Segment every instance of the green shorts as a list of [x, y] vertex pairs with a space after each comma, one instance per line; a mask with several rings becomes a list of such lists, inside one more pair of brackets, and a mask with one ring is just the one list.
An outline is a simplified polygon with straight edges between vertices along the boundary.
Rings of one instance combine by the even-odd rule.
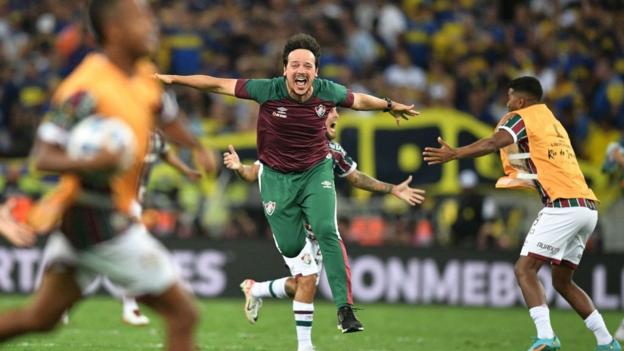
[[336, 206], [336, 196], [333, 169], [333, 162], [331, 158], [327, 158], [310, 169], [303, 172], [293, 172], [285, 173], [274, 170], [265, 165], [261, 166], [259, 176], [259, 186], [265, 214], [270, 226], [279, 251], [286, 257], [297, 257], [306, 244], [306, 232], [303, 225], [309, 224], [317, 239], [324, 258], [323, 262], [335, 302], [338, 307], [348, 304], [352, 304], [348, 258], [337, 227]]

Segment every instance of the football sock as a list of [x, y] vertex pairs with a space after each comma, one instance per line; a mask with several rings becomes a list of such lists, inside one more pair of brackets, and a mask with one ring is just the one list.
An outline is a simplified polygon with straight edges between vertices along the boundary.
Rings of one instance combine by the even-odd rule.
[[313, 303], [306, 303], [300, 302], [293, 300], [293, 310], [295, 319], [298, 343], [298, 348], [300, 349], [312, 346], [312, 341], [311, 336], [313, 317], [314, 311], [314, 307]]
[[123, 309], [124, 311], [125, 312], [138, 310], [139, 308], [138, 306], [135, 298], [124, 296], [122, 296]]
[[251, 290], [251, 294], [255, 297], [263, 298], [265, 297], [282, 298], [286, 298], [287, 296], [285, 288], [285, 283], [289, 277], [286, 277], [275, 280], [261, 282], [257, 282], [252, 286]]
[[613, 339], [607, 328], [603, 319], [600, 313], [595, 309], [584, 321], [587, 328], [591, 330], [594, 334], [596, 338], [598, 346], [599, 345], [609, 344]]
[[540, 305], [542, 306], [537, 306], [530, 309], [529, 310], [530, 315], [534, 322], [537, 330], [537, 337], [541, 339], [550, 339], [554, 337], [554, 332], [551, 325], [549, 314], [549, 308], [545, 305]]

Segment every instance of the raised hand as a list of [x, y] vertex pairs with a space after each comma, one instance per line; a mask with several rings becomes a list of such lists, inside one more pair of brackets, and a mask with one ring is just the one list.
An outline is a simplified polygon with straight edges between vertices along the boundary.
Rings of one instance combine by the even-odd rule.
[[392, 187], [392, 194], [397, 197], [409, 204], [409, 205], [414, 206], [417, 204], [421, 204], [425, 199], [425, 190], [408, 187], [412, 180], [411, 174], [406, 180], [401, 183]]
[[416, 116], [421, 113], [415, 110], [414, 109], [414, 105], [406, 105], [393, 101], [389, 112], [395, 119], [398, 126], [401, 119], [408, 120], [409, 117]]
[[228, 145], [228, 151], [223, 153], [223, 160], [224, 164], [228, 169], [232, 170], [236, 170], [240, 169], [242, 165], [241, 164], [239, 157], [234, 148], [233, 145]]
[[455, 149], [450, 146], [440, 137], [437, 138], [438, 142], [442, 146], [438, 148], [430, 147], [426, 147], [423, 153], [423, 157], [424, 161], [426, 161], [428, 165], [440, 164], [448, 162], [453, 160], [457, 158], [457, 154]]
[[16, 221], [11, 212], [12, 209], [15, 205], [15, 201], [10, 199], [0, 207], [0, 233], [13, 244], [19, 247], [28, 246], [32, 245], [35, 241], [36, 236], [32, 228], [27, 225]]
[[202, 176], [201, 172], [191, 168], [189, 168], [184, 171], [184, 175], [189, 179], [194, 182], [195, 182], [202, 178], [200, 177]]

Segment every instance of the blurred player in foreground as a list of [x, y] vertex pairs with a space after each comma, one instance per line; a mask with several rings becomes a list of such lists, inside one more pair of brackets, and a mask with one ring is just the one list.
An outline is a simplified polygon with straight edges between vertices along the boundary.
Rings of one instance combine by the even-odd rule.
[[507, 107], [510, 112], [501, 119], [495, 132], [491, 137], [481, 139], [467, 146], [452, 148], [442, 138], [438, 138], [441, 148], [426, 147], [423, 153], [424, 159], [429, 165], [440, 164], [458, 159], [477, 157], [496, 152], [500, 149], [501, 158], [506, 176], [500, 179], [495, 186], [503, 188], [533, 188], [537, 190], [545, 207], [539, 213], [525, 241], [515, 268], [516, 277], [537, 330], [537, 336], [528, 351], [560, 350], [560, 342], [552, 328], [543, 286], [538, 279], [538, 272], [545, 262], [551, 262], [553, 285], [585, 322], [586, 326], [594, 333], [597, 341], [596, 351], [609, 350], [621, 350], [619, 343], [611, 336], [602, 317], [587, 294], [573, 282], [572, 277], [581, 259], [587, 240], [594, 230], [598, 218], [596, 197], [585, 181], [566, 131], [545, 104], [541, 103], [542, 89], [540, 82], [535, 77], [520, 77], [512, 81], [509, 88]]
[[[148, 151], [150, 134], [154, 126], [156, 113], [162, 107], [162, 89], [152, 77], [155, 70], [146, 57], [157, 48], [157, 30], [154, 17], [144, 1], [136, 0], [92, 0], [88, 6], [89, 20], [102, 51], [87, 56], [71, 75], [61, 83], [54, 95], [51, 111], [37, 132], [37, 140], [32, 156], [37, 169], [62, 173], [58, 194], [68, 193], [70, 202], [64, 210], [59, 231], [49, 237], [44, 254], [48, 263], [41, 285], [29, 305], [0, 315], [0, 341], [31, 332], [49, 331], [56, 326], [63, 312], [80, 300], [85, 283], [90, 282], [96, 274], [103, 274], [151, 307], [165, 319], [166, 336], [165, 349], [180, 351], [194, 351], [194, 330], [199, 317], [191, 295], [183, 288], [167, 250], [149, 234], [133, 212], [136, 201], [145, 156]], [[94, 114], [121, 120], [129, 126], [135, 138], [136, 151], [128, 168], [119, 170], [121, 155], [103, 151], [90, 160], [76, 160], [68, 157], [64, 147], [71, 129], [83, 119]]]
[[[310, 227], [306, 225], [307, 238], [305, 246], [298, 256], [291, 258], [283, 256], [285, 262], [291, 272], [291, 276], [264, 282], [256, 282], [251, 279], [247, 279], [240, 284], [246, 299], [244, 310], [247, 319], [253, 324], [257, 321], [259, 310], [262, 305], [262, 298], [266, 297], [283, 298], [293, 298], [293, 306], [298, 342], [298, 351], [307, 351], [314, 350], [311, 334], [314, 310], [313, 303], [322, 268], [322, 254], [315, 236]], [[333, 169], [336, 176], [344, 178], [355, 187], [373, 192], [393, 195], [411, 205], [421, 204], [424, 200], [424, 190], [409, 188], [412, 177], [397, 185], [382, 182], [356, 169], [357, 165], [347, 154], [340, 144], [333, 141], [336, 137], [336, 125], [339, 115], [333, 107], [326, 118], [326, 135], [328, 140], [333, 161]], [[244, 181], [253, 182], [258, 180], [258, 176], [262, 169], [262, 163], [256, 162], [252, 165], [241, 164], [240, 160], [233, 146], [229, 145], [229, 152], [224, 152], [224, 163], [227, 168], [235, 171]]]
[[[186, 176], [189, 180], [196, 181], [201, 177], [201, 173], [185, 164], [167, 142], [161, 132], [157, 130], [151, 133], [149, 152], [145, 157], [141, 183], [139, 190], [137, 206], [134, 207], [135, 215], [140, 218], [142, 214], [142, 211], [139, 204], [143, 204], [147, 183], [153, 166], [159, 159], [164, 161]], [[88, 295], [102, 283], [106, 284], [113, 287], [115, 291], [118, 291], [122, 302], [122, 319], [124, 323], [134, 326], [144, 326], [150, 323], [149, 318], [141, 313], [140, 309], [135, 297], [130, 296], [104, 276], [98, 276], [96, 280], [89, 284], [85, 291], [83, 291], [83, 295]], [[66, 324], [69, 320], [67, 312], [63, 317], [63, 322]], [[44, 262], [41, 269], [43, 270], [46, 265]]]

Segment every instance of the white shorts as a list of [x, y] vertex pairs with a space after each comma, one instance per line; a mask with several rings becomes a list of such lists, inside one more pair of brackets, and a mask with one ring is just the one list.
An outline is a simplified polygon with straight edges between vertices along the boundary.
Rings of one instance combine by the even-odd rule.
[[101, 274], [107, 277], [115, 284], [121, 288], [130, 296], [139, 296], [149, 294], [157, 295], [164, 292], [179, 280], [171, 258], [164, 246], [149, 234], [144, 226], [140, 224], [135, 224], [113, 239], [96, 244], [84, 250], [76, 250], [61, 232], [52, 233], [46, 244], [43, 255], [43, 261], [46, 269], [61, 266], [75, 267], [75, 279], [82, 291]]
[[545, 260], [549, 260], [554, 264], [565, 264], [573, 268], [577, 267], [581, 260], [585, 246], [597, 223], [598, 215], [597, 211], [584, 207], [551, 208], [547, 206], [540, 211], [531, 228], [524, 242], [520, 255], [533, 257]]
[[302, 276], [307, 276], [317, 274], [317, 285], [322, 271], [322, 256], [320, 248], [316, 239], [306, 237], [306, 244], [298, 256], [290, 258], [283, 256], [284, 260], [290, 271], [293, 277], [301, 275]]

